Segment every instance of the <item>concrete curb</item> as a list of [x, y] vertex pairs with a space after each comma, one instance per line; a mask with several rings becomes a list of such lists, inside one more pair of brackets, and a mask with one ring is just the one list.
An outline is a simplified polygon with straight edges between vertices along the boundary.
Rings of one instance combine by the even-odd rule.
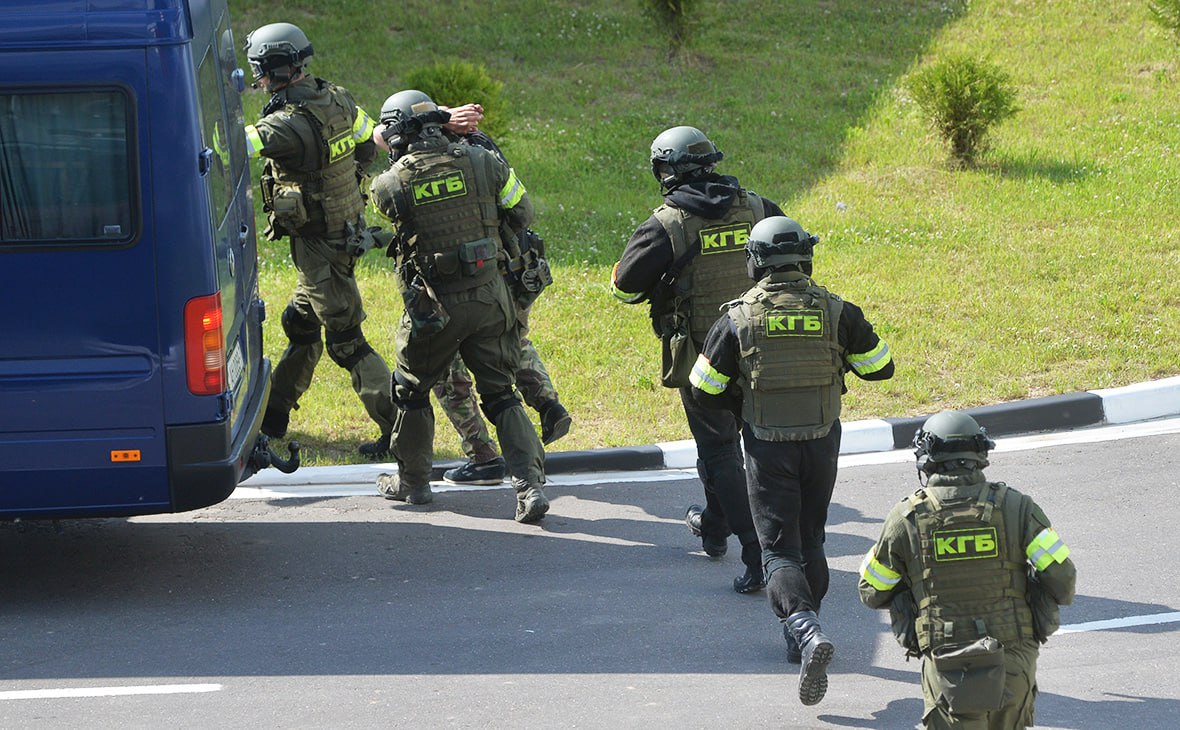
[[[1147, 383], [998, 404], [965, 410], [994, 436], [1006, 436], [1110, 424], [1122, 424], [1180, 415], [1180, 376]], [[696, 451], [692, 439], [651, 445], [547, 453], [545, 469], [548, 474], [602, 471], [628, 471], [665, 468], [696, 469]], [[928, 416], [879, 419], [843, 423], [841, 454], [888, 451], [910, 447], [915, 432]], [[250, 486], [372, 483], [378, 474], [396, 469], [393, 464], [365, 464], [323, 467], [302, 467], [290, 476], [268, 468], [243, 483]], [[461, 460], [434, 464], [432, 478], [440, 481], [445, 470], [460, 465]]]

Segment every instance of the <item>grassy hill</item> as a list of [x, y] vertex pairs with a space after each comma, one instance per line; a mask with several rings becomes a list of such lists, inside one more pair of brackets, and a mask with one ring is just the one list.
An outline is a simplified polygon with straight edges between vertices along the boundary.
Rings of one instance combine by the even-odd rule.
[[[675, 392], [657, 386], [658, 348], [643, 307], [624, 307], [609, 298], [609, 272], [631, 233], [661, 200], [647, 163], [649, 142], [664, 128], [682, 123], [701, 127], [727, 155], [718, 169], [768, 197], [820, 237], [815, 279], [861, 306], [894, 349], [898, 375], [885, 384], [850, 381], [844, 419], [906, 415], [1131, 383], [1180, 373], [1180, 258], [1172, 208], [1180, 178], [1177, 46], [1149, 21], [1145, 0], [816, 0], [792, 3], [696, 2], [692, 37], [684, 51], [670, 56], [667, 36], [636, 0], [375, 3], [338, 0], [290, 1], [277, 13], [272, 3], [232, 0], [237, 41], [263, 22], [288, 21], [302, 26], [315, 45], [314, 72], [346, 87], [374, 115], [409, 70], [443, 60], [482, 63], [504, 86], [510, 128], [499, 139], [539, 210], [535, 227], [547, 240], [559, 281], [534, 307], [532, 334], [576, 422], [560, 449], [640, 444], [689, 437]], [[1014, 78], [1022, 112], [996, 130], [978, 168], [957, 172], [901, 87], [906, 74], [950, 51], [967, 51], [1000, 64]], [[292, 436], [308, 445], [309, 464], [354, 460], [354, 444], [375, 435], [342, 371], [325, 358], [292, 423]], [[391, 360], [394, 325], [401, 306], [385, 259], [372, 255], [361, 262], [358, 275], [367, 303], [366, 335]], [[265, 244], [261, 291], [272, 313], [266, 332], [268, 355], [277, 360], [285, 341], [277, 319], [295, 282], [285, 244]], [[439, 413], [438, 456], [457, 455], [457, 440]], [[258, 93], [247, 96], [247, 117], [255, 118], [264, 100]]]

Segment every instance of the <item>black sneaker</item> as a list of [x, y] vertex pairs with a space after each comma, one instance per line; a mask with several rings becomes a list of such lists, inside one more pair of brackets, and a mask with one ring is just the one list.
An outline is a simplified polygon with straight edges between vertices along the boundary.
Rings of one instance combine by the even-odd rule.
[[469, 461], [462, 465], [444, 472], [443, 479], [449, 483], [459, 485], [497, 485], [503, 481], [507, 472], [506, 462], [501, 455], [491, 461], [480, 464]]
[[566, 409], [557, 401], [552, 401], [541, 411], [541, 440], [544, 445], [548, 445], [558, 440], [568, 434], [572, 422], [572, 418]]

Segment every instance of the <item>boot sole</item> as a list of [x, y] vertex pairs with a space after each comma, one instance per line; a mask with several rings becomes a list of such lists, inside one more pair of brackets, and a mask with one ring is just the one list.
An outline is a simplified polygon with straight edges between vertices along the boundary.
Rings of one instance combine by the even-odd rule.
[[483, 486], [494, 486], [503, 483], [505, 477], [501, 477], [497, 479], [493, 479], [457, 480], [447, 478], [444, 474], [443, 481], [449, 484], [460, 486], [476, 485]]
[[821, 643], [814, 648], [808, 661], [801, 668], [798, 692], [801, 703], [808, 706], [818, 704], [825, 696], [828, 686], [827, 668], [834, 656], [834, 645], [830, 643]]

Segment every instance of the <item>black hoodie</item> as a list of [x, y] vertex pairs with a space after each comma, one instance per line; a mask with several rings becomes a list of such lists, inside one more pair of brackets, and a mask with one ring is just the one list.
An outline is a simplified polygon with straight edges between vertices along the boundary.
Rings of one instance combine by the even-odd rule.
[[[627, 303], [637, 303], [645, 300], [660, 278], [674, 264], [672, 242], [661, 224], [653, 215], [634, 232], [614, 270], [612, 282], [614, 296]], [[731, 208], [741, 188], [736, 177], [711, 174], [676, 186], [664, 194], [665, 203], [693, 215], [712, 220], [723, 218]], [[765, 199], [765, 217], [784, 215], [781, 209], [773, 202]]]

